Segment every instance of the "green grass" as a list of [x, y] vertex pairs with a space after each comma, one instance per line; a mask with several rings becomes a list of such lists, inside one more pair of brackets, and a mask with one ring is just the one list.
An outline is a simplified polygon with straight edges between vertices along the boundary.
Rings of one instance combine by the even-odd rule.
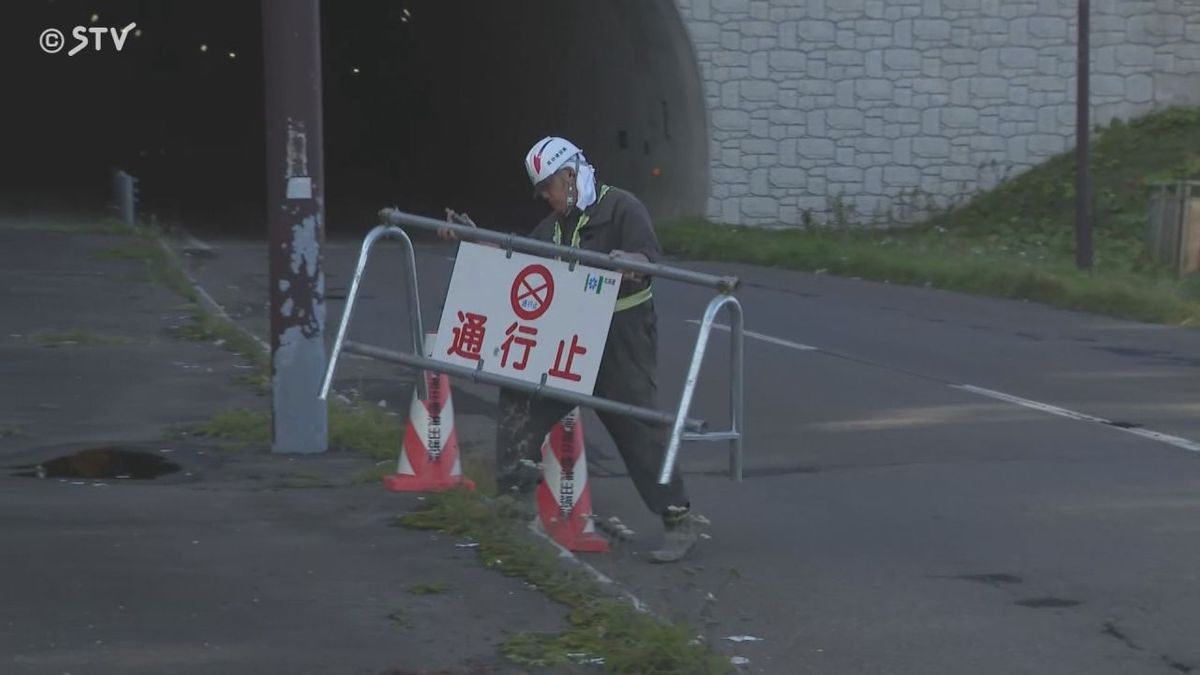
[[113, 346], [126, 344], [130, 341], [124, 337], [104, 336], [78, 329], [63, 331], [39, 331], [30, 335], [29, 339], [40, 346], [52, 348], [67, 346]]
[[1200, 278], [1181, 280], [1148, 259], [1143, 248], [1149, 183], [1200, 174], [1200, 108], [1181, 108], [1148, 116], [1128, 124], [1116, 123], [1102, 131], [1092, 148], [1092, 178], [1096, 197], [1095, 270], [1083, 273], [1074, 266], [1073, 155], [1067, 153], [1023, 174], [954, 211], [940, 214], [919, 226], [878, 230], [847, 226], [774, 229], [718, 226], [701, 220], [676, 221], [659, 229], [666, 252], [681, 257], [756, 264], [1036, 301], [1055, 306], [1144, 321], [1188, 325], [1200, 322]]
[[408, 590], [410, 594], [419, 596], [432, 595], [438, 595], [447, 593], [450, 589], [449, 585], [443, 582], [435, 582], [431, 583], [424, 583], [411, 586]]
[[163, 285], [184, 298], [188, 302], [172, 309], [191, 313], [190, 322], [173, 331], [176, 337], [185, 340], [214, 343], [244, 358], [253, 366], [254, 370], [241, 376], [240, 380], [263, 395], [269, 391], [269, 365], [266, 353], [253, 337], [232, 323], [217, 316], [200, 306], [198, 293], [187, 277], [176, 257], [165, 249], [159, 234], [148, 227], [126, 228], [126, 233], [133, 235], [128, 241], [95, 255], [101, 259], [139, 261], [144, 266], [135, 272], [118, 276], [121, 280], [137, 282], [151, 282]]
[[260, 394], [266, 395], [270, 390], [270, 374], [263, 370], [256, 370], [238, 377], [242, 383], [254, 389]]
[[182, 339], [203, 342], [213, 342], [249, 361], [255, 370], [240, 379], [261, 393], [267, 393], [269, 386], [269, 361], [265, 350], [251, 335], [228, 320], [217, 316], [200, 306], [199, 293], [188, 278], [177, 256], [166, 246], [161, 229], [145, 226], [129, 227], [115, 221], [110, 227], [120, 226], [130, 238], [121, 244], [97, 255], [102, 259], [141, 261], [145, 268], [125, 278], [133, 280], [146, 279], [172, 290], [188, 302], [178, 309], [191, 313], [191, 322], [176, 330], [176, 336]]
[[352, 482], [356, 484], [378, 484], [385, 476], [390, 475], [395, 472], [395, 458], [388, 460], [381, 460], [374, 465], [362, 470], [353, 477]]
[[144, 226], [130, 227], [119, 221], [107, 221], [99, 228], [107, 232], [127, 235], [126, 239], [106, 250], [95, 253], [97, 259], [140, 263], [139, 269], [119, 276], [124, 281], [149, 281], [168, 288], [188, 301], [181, 309], [191, 313], [192, 321], [174, 332], [179, 339], [201, 342], [213, 342], [242, 357], [253, 366], [254, 370], [241, 377], [241, 381], [256, 389], [261, 394], [268, 392], [270, 385], [270, 364], [264, 350], [253, 337], [233, 323], [215, 315], [201, 306], [199, 294], [186, 275], [178, 258], [166, 246], [158, 229]]
[[12, 426], [0, 426], [0, 439], [14, 438], [23, 435], [22, 429]]
[[120, 244], [96, 255], [100, 259], [133, 261], [143, 263], [143, 270], [152, 282], [163, 286], [192, 302], [198, 302], [199, 298], [198, 293], [188, 279], [182, 268], [163, 244], [159, 232], [149, 227], [143, 226], [132, 228], [122, 225], [129, 237]]
[[388, 614], [387, 618], [398, 626], [406, 628], [411, 627], [412, 623], [403, 610], [398, 609]]
[[[1143, 237], [1146, 219], [1148, 184], [1163, 180], [1188, 178], [1200, 175], [1200, 108], [1173, 108], [1136, 119], [1128, 124], [1118, 121], [1101, 130], [1090, 147], [1090, 169], [1095, 200], [1095, 216], [1098, 232], [1117, 241], [1139, 241]], [[932, 225], [978, 228], [987, 233], [1005, 234], [1019, 232], [1029, 237], [1071, 238], [1074, 213], [1074, 152], [1067, 152], [1007, 182], [999, 188], [976, 199], [962, 208], [934, 219]]]
[[113, 218], [107, 218], [96, 222], [86, 220], [70, 221], [39, 221], [17, 222], [8, 221], [0, 222], [0, 229], [20, 230], [70, 234], [93, 234], [122, 236], [137, 234], [138, 228], [129, 226], [119, 219]]
[[255, 374], [246, 376], [253, 378], [256, 385], [261, 383], [263, 378], [270, 378], [267, 374], [269, 366], [266, 354], [259, 343], [250, 335], [235, 325], [197, 306], [193, 306], [191, 321], [177, 329], [175, 333], [176, 337], [186, 340], [215, 343], [249, 361], [256, 369]]
[[404, 431], [404, 419], [387, 414], [384, 409], [372, 405], [352, 406], [332, 400], [329, 405], [329, 442], [331, 447], [343, 450], [355, 451], [369, 458], [379, 461], [397, 459]]
[[230, 321], [213, 314], [201, 306], [198, 292], [186, 275], [179, 260], [165, 245], [160, 231], [147, 227], [133, 228], [134, 239], [100, 254], [100, 258], [136, 260], [144, 263], [144, 270], [127, 278], [134, 280], [147, 280], [164, 285], [188, 301], [177, 309], [191, 313], [191, 322], [175, 330], [176, 337], [186, 340], [215, 343], [249, 361], [254, 370], [238, 378], [261, 394], [268, 393], [270, 384], [269, 363], [265, 350], [251, 335]]
[[[331, 450], [353, 452], [378, 461], [393, 460], [397, 457], [403, 432], [403, 420], [390, 416], [382, 409], [371, 406], [355, 407], [331, 400], [328, 405], [329, 445]], [[208, 422], [193, 430], [194, 434], [226, 441], [238, 446], [264, 446], [270, 443], [271, 425], [270, 412], [266, 410], [250, 410], [240, 409], [221, 411], [213, 415]], [[381, 469], [371, 468], [372, 475]]]
[[662, 622], [607, 594], [589, 577], [576, 570], [564, 568], [555, 552], [530, 540], [517, 524], [512, 509], [500, 501], [493, 502], [476, 492], [454, 490], [427, 497], [422, 510], [398, 518], [398, 526], [441, 531], [478, 541], [477, 553], [486, 566], [530, 584], [568, 609], [568, 628], [562, 633], [516, 633], [505, 639], [501, 650], [513, 662], [530, 667], [563, 667], [602, 658], [606, 672], [693, 675], [730, 672], [729, 661], [706, 648], [689, 625]]
[[269, 411], [235, 410], [228, 410], [215, 413], [209, 421], [193, 431], [194, 434], [219, 440], [235, 447], [243, 448], [249, 446], [264, 446], [270, 443], [271, 431]]
[[311, 472], [295, 472], [281, 478], [274, 486], [281, 489], [303, 489], [336, 487], [336, 484], [325, 477]]
[[463, 474], [474, 482], [477, 491], [488, 496], [496, 496], [497, 488], [495, 465], [495, 457], [481, 453], [469, 452], [470, 446], [466, 441], [460, 441], [460, 458]]
[[[400, 451], [405, 430], [406, 417], [390, 415], [387, 410], [373, 405], [348, 404], [332, 399], [328, 404], [329, 446], [330, 451], [351, 452], [376, 461], [375, 465], [362, 469], [351, 481], [360, 484], [376, 483], [395, 472], [395, 462]], [[225, 441], [227, 449], [267, 446], [270, 441], [270, 412], [265, 410], [229, 410], [216, 413], [207, 423], [186, 432]], [[475, 482], [478, 490], [487, 495], [495, 494], [494, 462], [491, 457], [476, 453], [468, 453], [466, 445], [460, 445], [460, 457], [464, 474]]]

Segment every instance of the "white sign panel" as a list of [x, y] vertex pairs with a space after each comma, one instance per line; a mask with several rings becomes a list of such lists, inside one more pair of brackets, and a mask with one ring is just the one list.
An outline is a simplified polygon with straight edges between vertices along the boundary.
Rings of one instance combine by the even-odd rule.
[[474, 369], [482, 362], [483, 371], [539, 384], [545, 375], [545, 386], [592, 395], [619, 289], [620, 274], [579, 264], [572, 272], [568, 263], [514, 252], [509, 258], [503, 249], [463, 242], [460, 246], [442, 314], [433, 359]]

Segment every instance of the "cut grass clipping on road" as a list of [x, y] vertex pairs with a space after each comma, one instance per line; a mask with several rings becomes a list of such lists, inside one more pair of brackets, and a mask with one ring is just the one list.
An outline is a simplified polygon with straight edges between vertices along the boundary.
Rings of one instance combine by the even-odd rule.
[[665, 623], [604, 592], [594, 580], [577, 570], [567, 569], [554, 551], [530, 538], [521, 529], [515, 510], [501, 500], [493, 502], [477, 492], [455, 490], [428, 496], [422, 510], [397, 518], [397, 526], [446, 532], [478, 542], [477, 552], [486, 566], [522, 580], [569, 609], [569, 628], [563, 633], [517, 633], [508, 637], [501, 647], [507, 658], [528, 667], [568, 667], [574, 664], [603, 665], [607, 672], [626, 673], [696, 675], [731, 672], [728, 659], [709, 650], [688, 625]]
[[1200, 108], [1176, 108], [1143, 117], [1128, 124], [1115, 122], [1098, 135], [1090, 151], [1095, 200], [1094, 271], [1080, 272], [1074, 266], [1074, 191], [1073, 154], [1064, 154], [1009, 181], [957, 209], [910, 228], [861, 229], [844, 215], [829, 225], [782, 229], [719, 226], [700, 220], [680, 221], [662, 226], [659, 235], [667, 253], [685, 258], [748, 263], [1042, 302], [1052, 306], [1136, 320], [1184, 325], [1200, 324], [1200, 275], [1181, 281], [1149, 260], [1144, 250], [1150, 184], [1158, 181], [1200, 176]]

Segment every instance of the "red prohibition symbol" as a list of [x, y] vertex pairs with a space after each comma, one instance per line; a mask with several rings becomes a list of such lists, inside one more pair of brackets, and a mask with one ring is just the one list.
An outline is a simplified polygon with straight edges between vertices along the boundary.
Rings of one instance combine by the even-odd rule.
[[554, 280], [549, 270], [541, 264], [531, 264], [518, 273], [511, 287], [510, 298], [512, 307], [516, 315], [522, 320], [531, 321], [537, 319], [547, 311], [552, 301], [554, 293]]

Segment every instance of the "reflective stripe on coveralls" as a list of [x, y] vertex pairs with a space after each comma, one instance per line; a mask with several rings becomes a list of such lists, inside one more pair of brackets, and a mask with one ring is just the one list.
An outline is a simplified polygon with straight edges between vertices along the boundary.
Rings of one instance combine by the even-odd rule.
[[[619, 312], [627, 310], [649, 301], [653, 296], [652, 287], [647, 287], [646, 289], [617, 300], [614, 311]], [[581, 241], [581, 232], [590, 220], [589, 216], [586, 212], [580, 215], [578, 224], [574, 230], [570, 246], [577, 249]], [[560, 224], [556, 219], [553, 234], [553, 244], [562, 245], [562, 232]], [[603, 185], [596, 200], [597, 206], [610, 188], [606, 185]]]

